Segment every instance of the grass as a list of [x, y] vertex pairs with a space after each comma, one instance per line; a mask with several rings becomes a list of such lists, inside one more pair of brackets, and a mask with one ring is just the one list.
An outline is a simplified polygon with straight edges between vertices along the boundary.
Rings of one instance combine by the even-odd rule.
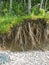
[[2, 16], [4, 17], [0, 17], [0, 33], [2, 33], [9, 32], [11, 27], [13, 27], [13, 26], [15, 22], [15, 18], [8, 16]]
[[15, 16], [11, 16], [7, 15], [9, 16], [0, 16], [0, 33], [8, 33], [12, 27], [16, 25], [17, 24], [19, 24], [23, 22], [23, 19], [30, 18], [27, 16], [20, 16], [22, 17], [18, 16], [19, 17]]
[[49, 23], [49, 13], [47, 13], [43, 15], [39, 14], [40, 15], [32, 15], [34, 14], [23, 16], [11, 16], [7, 15], [3, 16], [0, 16], [0, 33], [4, 34], [2, 33], [8, 33], [11, 29], [11, 28], [17, 24], [19, 24], [23, 22], [23, 20], [29, 18], [34, 19], [41, 18], [45, 18]]

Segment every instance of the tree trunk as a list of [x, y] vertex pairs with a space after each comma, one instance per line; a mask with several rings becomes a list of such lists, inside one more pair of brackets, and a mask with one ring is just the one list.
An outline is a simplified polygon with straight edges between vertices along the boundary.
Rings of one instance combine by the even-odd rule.
[[42, 8], [43, 2], [45, 0], [41, 0], [40, 9]]
[[45, 10], [46, 12], [46, 8], [48, 0], [46, 0], [45, 5]]
[[28, 0], [28, 14], [32, 13], [31, 12], [31, 0]]
[[10, 0], [10, 14], [12, 10], [12, 0]]

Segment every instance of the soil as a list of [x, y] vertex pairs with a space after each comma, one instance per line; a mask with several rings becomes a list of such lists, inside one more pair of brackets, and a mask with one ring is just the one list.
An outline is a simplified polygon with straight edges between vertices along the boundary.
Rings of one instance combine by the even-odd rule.
[[29, 19], [25, 19], [23, 23], [19, 24], [18, 24], [12, 28], [11, 27], [11, 31], [9, 33], [1, 34], [0, 35], [0, 47], [1, 49], [5, 49], [9, 50], [7, 49], [14, 51], [26, 51], [30, 50], [37, 49], [43, 50], [42, 46], [42, 44], [43, 46], [46, 41], [46, 36], [47, 32], [46, 34], [47, 28], [46, 20], [44, 19], [39, 19], [35, 20]]

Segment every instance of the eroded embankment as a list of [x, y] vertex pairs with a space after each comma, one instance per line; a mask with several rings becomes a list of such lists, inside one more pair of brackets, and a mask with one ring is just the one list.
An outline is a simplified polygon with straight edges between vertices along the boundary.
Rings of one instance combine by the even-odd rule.
[[45, 38], [46, 29], [47, 25], [46, 27], [46, 23], [45, 19], [39, 19], [35, 20], [29, 19], [25, 19], [23, 23], [18, 25], [17, 25], [11, 29], [11, 31], [7, 34], [1, 34], [0, 37], [0, 47], [3, 48], [9, 49], [14, 51], [18, 51], [31, 50], [38, 47], [39, 49], [43, 49], [39, 46], [42, 44], [44, 44]]

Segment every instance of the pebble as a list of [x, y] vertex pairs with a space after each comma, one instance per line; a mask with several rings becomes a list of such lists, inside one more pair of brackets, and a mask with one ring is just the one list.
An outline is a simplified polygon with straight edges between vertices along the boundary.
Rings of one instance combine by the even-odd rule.
[[[45, 52], [39, 51], [33, 51], [21, 52], [17, 52], [5, 51], [0, 51], [0, 65], [49, 65], [49, 51], [43, 51]], [[4, 61], [4, 62], [3, 63], [3, 61]]]

